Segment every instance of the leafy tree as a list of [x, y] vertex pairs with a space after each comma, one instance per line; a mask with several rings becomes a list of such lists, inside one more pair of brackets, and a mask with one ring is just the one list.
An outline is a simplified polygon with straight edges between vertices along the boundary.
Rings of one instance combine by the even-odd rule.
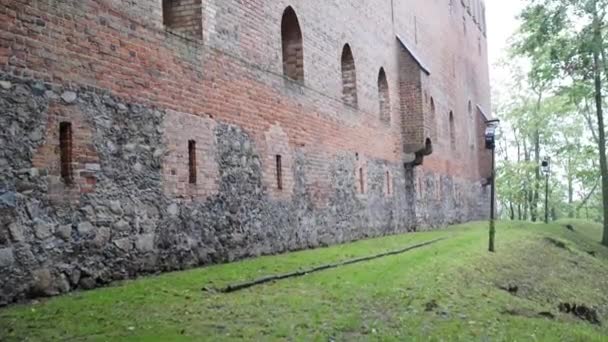
[[[590, 127], [597, 144], [599, 157], [599, 168], [601, 176], [602, 206], [603, 218], [608, 217], [608, 161], [606, 155], [606, 143], [604, 119], [604, 102], [603, 93], [606, 89], [606, 79], [608, 75], [608, 65], [605, 36], [607, 28], [606, 11], [608, 7], [608, 0], [531, 0], [520, 16], [522, 22], [515, 48], [516, 53], [529, 59], [531, 66], [528, 78], [532, 89], [547, 89], [544, 87], [558, 87], [561, 94], [569, 97], [571, 103], [582, 110], [580, 114]], [[608, 246], [608, 222], [604, 221], [604, 235], [602, 243]], [[535, 143], [535, 157], [538, 156], [537, 149], [539, 145]], [[590, 117], [591, 111], [595, 114], [594, 118]], [[538, 195], [536, 189], [534, 197]]]

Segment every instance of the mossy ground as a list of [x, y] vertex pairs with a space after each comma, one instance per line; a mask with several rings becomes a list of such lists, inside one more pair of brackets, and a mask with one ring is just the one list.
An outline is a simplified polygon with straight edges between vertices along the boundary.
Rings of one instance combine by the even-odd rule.
[[[551, 225], [507, 222], [498, 224], [497, 254], [487, 253], [487, 223], [466, 224], [443, 231], [401, 235], [363, 241], [350, 244], [256, 259], [120, 283], [112, 287], [0, 309], [0, 340], [94, 340], [107, 341], [130, 340], [170, 341], [177, 340], [287, 340], [351, 341], [355, 340], [434, 341], [607, 341], [608, 331], [608, 249], [598, 245], [601, 227], [583, 222], [574, 222], [576, 231], [568, 231], [561, 223]], [[200, 291], [204, 287], [220, 287], [231, 283], [405, 247], [440, 237], [449, 238], [432, 245], [401, 254], [259, 286], [229, 294]], [[585, 304], [596, 310], [603, 325], [595, 325], [558, 310], [559, 303]]]

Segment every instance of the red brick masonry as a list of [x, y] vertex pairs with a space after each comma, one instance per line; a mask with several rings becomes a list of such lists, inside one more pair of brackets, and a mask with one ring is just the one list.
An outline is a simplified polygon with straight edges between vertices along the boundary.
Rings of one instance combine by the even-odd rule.
[[[0, 161], [0, 271], [0, 305], [26, 296], [51, 295], [158, 270], [167, 270], [401, 232], [482, 218], [486, 216], [488, 195], [483, 182], [490, 175], [489, 154], [483, 147], [484, 113], [491, 113], [484, 4], [478, 0], [348, 1], [101, 0], [0, 0], [0, 102], [3, 106]], [[71, 124], [70, 149], [60, 147], [60, 124]], [[71, 161], [71, 182], [62, 176], [62, 162]]]

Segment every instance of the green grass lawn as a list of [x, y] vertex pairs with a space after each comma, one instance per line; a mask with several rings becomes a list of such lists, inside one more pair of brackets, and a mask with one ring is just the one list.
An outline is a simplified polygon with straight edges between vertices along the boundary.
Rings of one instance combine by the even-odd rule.
[[[95, 340], [106, 341], [129, 340], [294, 340], [345, 341], [359, 340], [432, 341], [608, 341], [608, 250], [598, 244], [601, 227], [584, 222], [575, 222], [576, 232], [571, 232], [559, 224], [499, 223], [496, 254], [487, 253], [487, 224], [481, 223], [462, 225], [445, 231], [402, 235], [363, 241], [341, 246], [261, 258], [121, 283], [109, 288], [73, 294], [29, 304], [0, 309], [0, 340]], [[435, 244], [402, 254], [263, 285], [228, 294], [200, 291], [204, 287], [219, 287], [260, 277], [401, 248], [441, 237], [448, 238]], [[596, 310], [603, 325], [595, 325], [558, 310], [559, 303], [586, 304]], [[503, 290], [510, 287], [518, 289], [516, 294]]]

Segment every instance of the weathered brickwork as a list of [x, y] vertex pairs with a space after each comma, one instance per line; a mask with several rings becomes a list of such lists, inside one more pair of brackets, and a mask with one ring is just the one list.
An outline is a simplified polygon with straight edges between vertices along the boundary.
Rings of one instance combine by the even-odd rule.
[[140, 275], [415, 230], [422, 230], [486, 217], [489, 191], [484, 185], [489, 173], [489, 154], [483, 147], [484, 113], [490, 112], [488, 75], [483, 4], [475, 0], [407, 1], [355, 1], [315, 2], [300, 0], [184, 0], [162, 1], [91, 0], [71, 1], [0, 0], [0, 147], [0, 305], [28, 297], [63, 293]]

